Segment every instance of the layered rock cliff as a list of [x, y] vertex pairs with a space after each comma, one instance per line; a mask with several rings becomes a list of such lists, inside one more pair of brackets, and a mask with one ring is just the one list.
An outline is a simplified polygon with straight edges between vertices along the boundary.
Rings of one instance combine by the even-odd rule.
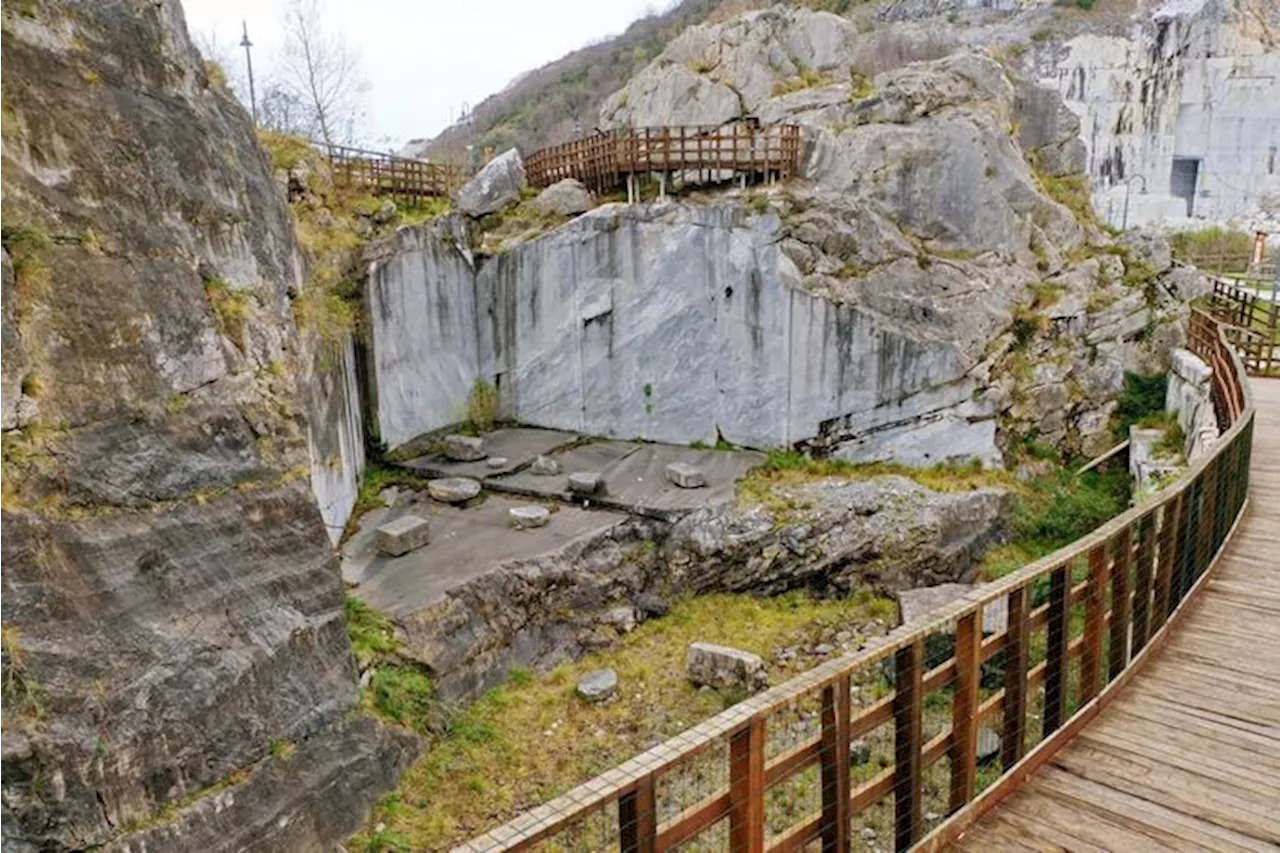
[[604, 205], [540, 236], [506, 244], [490, 256], [471, 251], [460, 219], [402, 232], [374, 252], [369, 280], [371, 405], [384, 440], [392, 447], [461, 419], [468, 391], [477, 379], [497, 385], [503, 415], [522, 422], [585, 433], [681, 443], [727, 441], [762, 448], [800, 444], [851, 460], [889, 459], [919, 465], [972, 457], [996, 465], [1029, 436], [1073, 452], [1101, 453], [1111, 440], [1107, 420], [1126, 370], [1160, 371], [1179, 335], [1186, 300], [1204, 286], [1190, 270], [1174, 270], [1158, 239], [1118, 244], [1101, 229], [1088, 206], [1078, 122], [1059, 97], [1036, 86], [988, 53], [916, 41], [909, 31], [869, 35], [835, 14], [777, 7], [686, 32], [602, 108], [602, 123], [615, 125], [720, 124], [745, 114], [802, 124], [806, 139], [800, 179], [785, 186], [648, 205]]
[[356, 673], [344, 627], [342, 581], [308, 479], [309, 354], [298, 338], [290, 306], [304, 273], [289, 214], [244, 111], [206, 77], [176, 2], [71, 3], [45, 1], [5, 5], [3, 24], [4, 459], [3, 548], [4, 691], [4, 850], [317, 850], [350, 832], [408, 759], [412, 743], [357, 713]]

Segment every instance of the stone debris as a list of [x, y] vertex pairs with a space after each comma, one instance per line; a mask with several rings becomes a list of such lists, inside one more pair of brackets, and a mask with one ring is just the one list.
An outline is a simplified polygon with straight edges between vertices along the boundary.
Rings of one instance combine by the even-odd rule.
[[568, 475], [568, 489], [575, 494], [588, 495], [595, 494], [600, 491], [604, 480], [599, 472], [576, 472]]
[[607, 610], [600, 618], [601, 622], [612, 626], [622, 633], [628, 633], [636, 628], [639, 620], [639, 615], [635, 607], [628, 605], [624, 605]]
[[704, 473], [694, 465], [682, 462], [675, 462], [666, 466], [665, 471], [666, 479], [677, 486], [683, 488], [698, 488], [706, 485], [706, 479]]
[[464, 477], [449, 477], [429, 481], [427, 485], [428, 494], [435, 500], [452, 504], [463, 503], [478, 496], [482, 490], [479, 482], [473, 479]]
[[428, 520], [419, 516], [410, 514], [386, 523], [376, 528], [376, 538], [377, 548], [380, 553], [389, 556], [400, 556], [428, 544], [429, 524]]
[[542, 527], [548, 524], [551, 514], [547, 507], [538, 505], [513, 507], [508, 511], [512, 526], [521, 529], [525, 529]]
[[764, 661], [757, 655], [730, 647], [702, 642], [694, 642], [688, 648], [686, 667], [688, 677], [694, 685], [725, 689], [744, 688], [753, 693], [767, 687], [767, 673]]
[[534, 201], [533, 206], [542, 213], [570, 216], [582, 213], [592, 208], [592, 198], [590, 192], [578, 179], [566, 178], [543, 189]]
[[549, 476], [559, 474], [561, 470], [559, 462], [551, 457], [544, 455], [538, 455], [531, 464], [529, 470], [531, 474], [542, 476]]
[[634, 606], [647, 618], [658, 618], [665, 617], [670, 611], [670, 607], [667, 601], [658, 595], [651, 593], [641, 593], [634, 598]]
[[465, 462], [483, 460], [486, 455], [483, 438], [452, 434], [444, 437], [444, 455], [452, 460]]
[[606, 701], [616, 696], [618, 680], [616, 672], [611, 669], [603, 669], [586, 673], [577, 683], [576, 692], [582, 699], [589, 703], [598, 703]]
[[506, 466], [509, 461], [507, 457], [497, 456], [493, 456], [486, 459], [485, 462], [486, 466], [491, 469], [499, 469]]
[[989, 726], [981, 726], [978, 731], [977, 748], [977, 760], [979, 764], [985, 764], [993, 762], [999, 758], [1001, 749], [1001, 735]]

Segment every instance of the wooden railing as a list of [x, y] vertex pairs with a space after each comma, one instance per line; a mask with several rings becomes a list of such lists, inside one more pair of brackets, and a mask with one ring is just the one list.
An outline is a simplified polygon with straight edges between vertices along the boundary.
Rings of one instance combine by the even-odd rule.
[[[1213, 449], [1153, 501], [1131, 509], [1090, 535], [998, 581], [983, 586], [924, 622], [905, 626], [856, 653], [834, 660], [738, 704], [653, 749], [456, 849], [466, 851], [545, 849], [659, 851], [685, 846], [743, 851], [788, 851], [819, 843], [824, 851], [843, 851], [866, 831], [899, 850], [938, 848], [1012, 790], [1091, 718], [1166, 638], [1232, 530], [1246, 501], [1254, 414], [1240, 361], [1211, 316], [1195, 311], [1189, 345], [1214, 368], [1213, 393], [1225, 432]], [[980, 739], [994, 755], [986, 767], [979, 762]], [[998, 613], [1005, 613], [1004, 625], [983, 625]]]
[[617, 129], [536, 151], [524, 160], [528, 182], [532, 187], [544, 187], [568, 177], [577, 178], [598, 194], [621, 186], [628, 176], [655, 173], [666, 174], [679, 173], [701, 182], [725, 172], [751, 181], [792, 178], [798, 173], [802, 134], [799, 125], [758, 125], [742, 121], [727, 125]]
[[1213, 292], [1206, 306], [1212, 314], [1227, 325], [1226, 334], [1229, 342], [1239, 350], [1248, 375], [1261, 377], [1280, 376], [1280, 306], [1275, 281], [1265, 282], [1258, 281], [1255, 288], [1249, 288], [1244, 281], [1215, 278]]
[[345, 146], [317, 143], [316, 147], [324, 153], [331, 163], [336, 183], [378, 196], [389, 196], [413, 206], [433, 198], [448, 198], [459, 188], [465, 178], [462, 169], [452, 165], [398, 157], [390, 154]]

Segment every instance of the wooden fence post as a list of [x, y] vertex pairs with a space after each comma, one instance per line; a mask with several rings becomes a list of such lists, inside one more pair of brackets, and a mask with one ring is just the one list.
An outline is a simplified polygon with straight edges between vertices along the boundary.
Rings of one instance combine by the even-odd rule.
[[619, 836], [621, 853], [654, 853], [657, 831], [655, 785], [653, 776], [649, 775], [641, 779], [633, 790], [619, 798]]
[[1005, 664], [1003, 719], [1001, 742], [1002, 769], [1007, 771], [1019, 761], [1024, 753], [1027, 684], [1026, 678], [1029, 644], [1029, 613], [1027, 589], [1019, 586], [1008, 593], [1008, 619]]
[[1070, 589], [1070, 563], [1053, 570], [1050, 574], [1050, 587], [1046, 636], [1046, 659], [1043, 722], [1043, 735], [1046, 739], [1059, 728], [1065, 716], [1066, 705], [1068, 624]]
[[850, 802], [850, 724], [851, 720], [850, 677], [847, 673], [838, 677], [823, 690], [822, 711], [822, 725], [821, 780], [823, 801], [822, 812], [822, 853], [845, 853], [849, 848]]
[[732, 735], [730, 742], [730, 848], [737, 853], [764, 853], [764, 746], [765, 730], [763, 717], [758, 715], [751, 718], [747, 725]]
[[1150, 633], [1152, 598], [1154, 539], [1154, 528], [1155, 510], [1142, 517], [1138, 523], [1138, 545], [1135, 572], [1135, 590], [1133, 608], [1132, 652], [1135, 654], [1145, 646]]
[[953, 690], [950, 811], [956, 812], [973, 798], [976, 786], [978, 728], [977, 717], [980, 693], [982, 628], [983, 607], [979, 606], [975, 611], [961, 616], [957, 623], [955, 649], [956, 678]]
[[1091, 550], [1088, 557], [1089, 571], [1085, 613], [1084, 638], [1081, 657], [1081, 704], [1087, 703], [1098, 693], [1101, 665], [1103, 628], [1107, 575], [1107, 558], [1105, 545], [1099, 545]]
[[922, 712], [923, 640], [918, 638], [909, 645], [898, 650], [895, 655], [896, 689], [894, 701], [895, 753], [895, 830], [896, 850], [903, 851], [912, 846], [918, 837], [923, 817], [921, 760], [922, 734]]
[[1108, 681], [1115, 679], [1126, 667], [1128, 660], [1128, 646], [1131, 611], [1129, 576], [1131, 541], [1129, 528], [1124, 528], [1111, 539], [1113, 566], [1111, 573], [1111, 620]]

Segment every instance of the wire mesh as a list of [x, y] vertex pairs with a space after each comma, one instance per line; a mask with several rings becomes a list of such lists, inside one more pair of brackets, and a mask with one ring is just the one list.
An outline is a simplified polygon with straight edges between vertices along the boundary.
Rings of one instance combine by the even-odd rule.
[[1200, 355], [1232, 366], [1214, 375], [1215, 395], [1224, 401], [1224, 434], [1211, 453], [1152, 503], [1131, 510], [1078, 542], [975, 592], [919, 627], [903, 627], [864, 650], [822, 665], [740, 704], [569, 793], [465, 845], [462, 850], [607, 850], [770, 851], [910, 848], [995, 786], [1018, 781], [1012, 770], [1062, 740], [1058, 735], [1070, 727], [1158, 636], [1213, 562], [1245, 504], [1254, 416], [1241, 380], [1243, 366], [1221, 333], [1206, 334], [1202, 325], [1190, 342]]

